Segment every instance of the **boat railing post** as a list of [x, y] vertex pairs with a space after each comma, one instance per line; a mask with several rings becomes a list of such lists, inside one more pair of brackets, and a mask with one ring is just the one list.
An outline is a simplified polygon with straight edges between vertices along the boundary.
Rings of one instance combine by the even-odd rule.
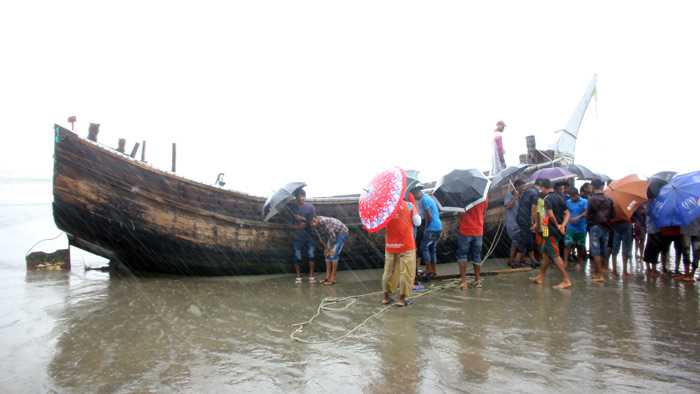
[[134, 159], [138, 151], [140, 144], [141, 143], [136, 142], [133, 148], [130, 156]]
[[176, 172], [176, 143], [173, 143], [172, 146], [172, 171], [173, 173]]
[[146, 142], [147, 141], [143, 140], [141, 154], [141, 160], [142, 162], [146, 162], [145, 158], [146, 146]]

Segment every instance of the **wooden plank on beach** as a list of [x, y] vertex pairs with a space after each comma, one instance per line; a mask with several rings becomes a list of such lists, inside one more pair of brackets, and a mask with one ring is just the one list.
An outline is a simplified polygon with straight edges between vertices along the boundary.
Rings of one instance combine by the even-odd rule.
[[[481, 276], [486, 276], [504, 274], [513, 273], [533, 271], [531, 267], [523, 267], [521, 268], [517, 268], [498, 270], [483, 272], [480, 273]], [[454, 274], [450, 275], [438, 275], [430, 279], [432, 280], [442, 280], [455, 279], [460, 278], [460, 274]], [[471, 277], [473, 274], [468, 273]]]

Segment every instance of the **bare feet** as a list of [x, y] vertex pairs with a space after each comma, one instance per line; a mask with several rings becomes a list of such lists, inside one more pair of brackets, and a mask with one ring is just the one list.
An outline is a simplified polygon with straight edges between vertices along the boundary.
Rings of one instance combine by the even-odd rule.
[[552, 287], [555, 289], [562, 289], [567, 288], [572, 286], [572, 283], [569, 281], [565, 282], [563, 282], [558, 285]]
[[386, 304], [385, 305], [389, 304], [393, 302], [393, 299], [389, 298], [384, 298], [382, 302], [382, 304]]
[[539, 277], [530, 277], [529, 280], [535, 283], [539, 284], [543, 284], [543, 282], [542, 278], [538, 276]]
[[581, 270], [581, 266], [580, 264], [576, 264], [574, 267], [575, 270]]
[[602, 271], [604, 273], [609, 273], [614, 272], [611, 269], [607, 268], [603, 268]]
[[612, 271], [612, 278], [617, 278], [619, 276], [617, 272], [616, 271]]
[[634, 274], [628, 273], [623, 273], [622, 277], [625, 278], [630, 278], [635, 276]]
[[600, 275], [596, 277], [594, 275], [593, 280], [595, 282], [602, 282], [604, 281], [604, 277], [601, 275]]

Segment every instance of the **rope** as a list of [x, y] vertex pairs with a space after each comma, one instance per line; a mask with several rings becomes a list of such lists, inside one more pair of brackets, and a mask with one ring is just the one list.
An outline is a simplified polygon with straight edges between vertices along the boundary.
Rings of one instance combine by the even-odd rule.
[[[299, 327], [290, 334], [290, 338], [302, 343], [309, 344], [323, 344], [337, 342], [349, 336], [358, 330], [368, 322], [386, 311], [395, 305], [388, 304], [379, 311], [369, 316], [362, 322], [344, 334], [338, 337], [332, 339], [320, 341], [311, 341], [298, 338], [296, 335], [301, 332], [303, 327], [311, 323], [314, 319], [320, 315], [322, 310], [338, 311], [347, 309], [351, 306], [356, 303], [359, 298], [367, 296], [374, 296], [382, 294], [384, 292], [375, 292], [366, 294], [346, 297], [341, 298], [329, 297], [324, 298], [318, 308], [316, 313], [312, 318], [305, 322], [292, 324], [292, 327]], [[435, 287], [427, 291], [406, 298], [406, 300], [414, 299], [420, 297], [448, 288], [452, 287], [452, 283]], [[340, 308], [328, 308], [327, 305], [348, 300], [350, 298], [352, 302], [344, 307]]]
[[66, 138], [66, 136], [61, 136], [60, 134], [60, 130], [58, 126], [55, 126], [55, 134], [56, 132], [55, 139], [55, 143], [58, 143]]
[[32, 246], [25, 255], [25, 259], [28, 256], [32, 249], [40, 243], [46, 241], [54, 240], [64, 234], [64, 233], [62, 230], [56, 237], [48, 239], [44, 239], [39, 241]]
[[[323, 310], [332, 311], [341, 311], [349, 308], [356, 303], [359, 298], [383, 294], [383, 292], [373, 292], [368, 294], [349, 296], [340, 298], [334, 297], [327, 297], [323, 299], [319, 305], [315, 314], [308, 320], [304, 322], [292, 324], [292, 327], [298, 328], [290, 334], [290, 338], [296, 341], [306, 344], [324, 344], [337, 342], [351, 335], [370, 321], [388, 310], [392, 305], [387, 305], [377, 312], [372, 314], [359, 324], [342, 335], [338, 337], [331, 339], [319, 341], [312, 341], [298, 338], [297, 334], [302, 332], [303, 327], [309, 325], [321, 314]], [[499, 242], [503, 232], [505, 220], [502, 218], [499, 223], [494, 239], [482, 263], [482, 267], [487, 261]], [[447, 284], [435, 287], [427, 291], [419, 293], [410, 297], [406, 297], [406, 300], [417, 298], [443, 290], [454, 286], [454, 281]], [[350, 300], [350, 303], [340, 308], [332, 308], [328, 306], [330, 305]]]

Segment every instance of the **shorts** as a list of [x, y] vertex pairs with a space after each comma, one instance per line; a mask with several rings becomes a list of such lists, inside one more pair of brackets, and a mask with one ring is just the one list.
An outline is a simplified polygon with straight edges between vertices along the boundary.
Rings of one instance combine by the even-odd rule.
[[516, 248], [518, 253], [524, 253], [531, 250], [534, 250], [534, 240], [532, 231], [530, 230], [530, 226], [518, 223], [519, 227], [518, 236], [518, 240]]
[[643, 259], [646, 263], [657, 264], [659, 256], [663, 248], [661, 239], [662, 235], [659, 233], [652, 233], [647, 235], [647, 241], [645, 247]]
[[310, 263], [313, 263], [315, 259], [315, 250], [316, 240], [300, 241], [295, 240], [294, 243], [295, 254], [294, 257], [294, 265], [301, 265], [304, 250], [306, 250], [308, 259]]
[[595, 225], [590, 228], [590, 253], [592, 257], [605, 257], [607, 252], [608, 238], [609, 240], [610, 235], [607, 230], [601, 227]]
[[559, 237], [551, 235], [546, 237], [543, 237], [544, 241], [543, 252], [544, 253], [549, 256], [551, 260], [553, 260], [558, 257], [560, 257], [560, 252], [558, 242], [559, 244]]
[[[691, 235], [683, 234], [681, 235], [683, 250], [683, 255], [684, 263], [692, 262], [693, 267], [697, 268], [700, 260], [700, 236], [696, 235]], [[692, 260], [690, 256], [692, 251]]]
[[482, 236], [469, 236], [458, 233], [457, 237], [458, 249], [458, 263], [465, 263], [468, 261], [472, 261], [474, 265], [480, 266], [482, 261], [481, 259], [482, 241]]
[[620, 252], [620, 248], [622, 245], [622, 256], [629, 258], [632, 256], [632, 227], [631, 223], [621, 221], [616, 223], [613, 227], [613, 231], [612, 254], [616, 255]]
[[663, 235], [661, 232], [660, 236], [661, 244], [661, 254], [665, 256], [669, 255], [671, 244], [673, 244], [676, 255], [679, 256], [682, 254], [682, 234], [670, 235]]
[[570, 245], [574, 245], [580, 247], [585, 247], [586, 245], [587, 234], [584, 232], [578, 232], [571, 230], [567, 230], [565, 237], [565, 245], [569, 246]]
[[506, 229], [509, 236], [511, 240], [511, 247], [515, 248], [516, 250], [518, 249], [519, 241], [519, 228], [516, 224], [516, 226], [507, 226]]
[[[349, 233], [341, 234], [336, 235], [336, 239], [335, 243], [333, 247], [333, 252], [334, 252], [333, 256], [326, 256], [326, 261], [333, 262], [338, 262], [340, 253], [344, 245], [346, 239]], [[329, 239], [327, 242], [327, 247], [330, 249], [331, 240]]]
[[535, 244], [540, 245], [544, 245], [545, 241], [545, 239], [542, 233], [536, 233], [535, 238]]
[[419, 245], [419, 249], [421, 253], [421, 256], [424, 262], [437, 263], [436, 246], [441, 233], [441, 231], [425, 231], [423, 235], [422, 239]]

